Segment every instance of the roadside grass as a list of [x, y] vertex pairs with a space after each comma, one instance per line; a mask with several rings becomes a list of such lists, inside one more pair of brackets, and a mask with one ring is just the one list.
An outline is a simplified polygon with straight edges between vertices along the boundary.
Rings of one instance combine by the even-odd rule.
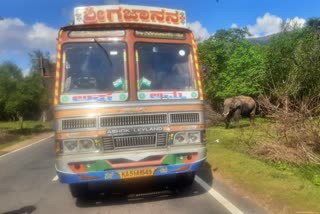
[[35, 134], [38, 134], [51, 131], [53, 130], [53, 122], [28, 121], [24, 121], [24, 128], [20, 130], [20, 123], [19, 121], [15, 121], [13, 122], [0, 122], [0, 150], [24, 140], [25, 140], [31, 137]]
[[250, 127], [248, 121], [242, 119], [240, 129], [233, 128], [229, 129], [225, 129], [224, 124], [220, 124], [214, 127], [207, 129], [207, 140], [208, 156], [207, 160], [216, 171], [220, 175], [235, 188], [240, 191], [247, 194], [252, 198], [257, 199], [264, 206], [273, 210], [278, 213], [315, 212], [320, 212], [320, 170], [319, 166], [313, 165], [301, 165], [303, 166], [292, 165], [282, 162], [270, 162], [258, 159], [258, 157], [252, 156], [249, 150], [253, 148], [257, 140], [267, 140], [272, 137], [275, 133], [272, 129], [273, 125], [271, 121], [265, 119], [257, 118], [255, 127]]

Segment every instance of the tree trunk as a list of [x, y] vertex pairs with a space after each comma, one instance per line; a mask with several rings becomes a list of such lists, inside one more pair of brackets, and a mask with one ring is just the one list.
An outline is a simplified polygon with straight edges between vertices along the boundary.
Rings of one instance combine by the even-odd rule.
[[41, 118], [42, 122], [46, 122], [47, 120], [47, 112], [48, 111], [44, 110], [42, 112]]
[[284, 103], [285, 113], [288, 113], [289, 109], [288, 104], [289, 106], [289, 98], [290, 97], [286, 96], [284, 98]]
[[23, 129], [23, 116], [19, 116], [20, 125], [20, 129]]

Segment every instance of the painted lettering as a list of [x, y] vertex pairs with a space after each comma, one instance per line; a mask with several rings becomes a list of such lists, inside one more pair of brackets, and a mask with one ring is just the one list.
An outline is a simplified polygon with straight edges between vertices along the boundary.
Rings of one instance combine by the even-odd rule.
[[120, 7], [121, 8], [117, 9], [106, 10], [108, 21], [112, 23], [113, 22], [117, 22], [117, 21], [121, 22], [123, 21], [122, 14], [122, 8]]
[[173, 91], [171, 92], [153, 92], [149, 94], [151, 95], [149, 95], [151, 99], [184, 99], [188, 98], [185, 96], [184, 97], [182, 92]]
[[171, 23], [175, 24], [179, 24], [180, 23], [180, 19], [179, 18], [180, 16], [177, 10], [175, 13], [166, 12], [166, 22], [170, 24]]
[[149, 12], [145, 10], [136, 10], [137, 13], [139, 13], [139, 17], [141, 21], [146, 22], [150, 22], [149, 17]]
[[152, 132], [161, 131], [164, 129], [161, 127], [141, 127], [137, 128], [135, 128], [134, 127], [133, 132]]
[[130, 129], [110, 129], [112, 130], [108, 130], [108, 134], [116, 134], [125, 133], [129, 133], [130, 131]]
[[98, 10], [97, 13], [97, 18], [99, 23], [105, 23], [106, 22], [106, 18], [105, 13], [103, 10]]
[[135, 10], [124, 9], [123, 12], [124, 16], [124, 20], [129, 21], [129, 22], [132, 21], [138, 21], [138, 15]]
[[109, 134], [123, 134], [132, 133], [155, 132], [159, 132], [163, 131], [163, 127], [135, 127], [137, 128], [132, 128], [124, 129], [126, 128], [120, 129], [110, 129], [106, 132]]
[[157, 9], [153, 8], [145, 8], [140, 9], [122, 5], [121, 7], [107, 6], [103, 7], [95, 6], [83, 8], [84, 9], [75, 10], [75, 18], [76, 24], [84, 24], [107, 23], [135, 22], [142, 23], [149, 23], [149, 22], [161, 24], [177, 25], [181, 25], [185, 26], [185, 15], [184, 11], [173, 10], [160, 8]]
[[163, 8], [160, 12], [158, 11], [152, 11], [150, 12], [151, 16], [150, 17], [152, 22], [156, 22], [163, 23], [165, 22], [165, 11]]
[[83, 22], [86, 24], [92, 24], [96, 23], [96, 13], [94, 9], [95, 8], [89, 7], [85, 9], [84, 14]]
[[75, 102], [97, 102], [112, 101], [112, 93], [108, 94], [104, 94], [92, 95], [78, 95], [72, 96], [72, 101]]

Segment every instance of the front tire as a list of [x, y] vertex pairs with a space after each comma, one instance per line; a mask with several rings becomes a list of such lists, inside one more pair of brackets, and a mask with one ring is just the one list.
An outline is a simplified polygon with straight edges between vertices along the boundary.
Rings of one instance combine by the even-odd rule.
[[79, 199], [85, 199], [88, 195], [88, 183], [77, 183], [73, 184], [69, 184], [69, 188], [72, 196]]
[[179, 187], [188, 187], [192, 186], [193, 183], [195, 178], [195, 172], [186, 172], [188, 173], [184, 173], [178, 174], [176, 176], [176, 182]]

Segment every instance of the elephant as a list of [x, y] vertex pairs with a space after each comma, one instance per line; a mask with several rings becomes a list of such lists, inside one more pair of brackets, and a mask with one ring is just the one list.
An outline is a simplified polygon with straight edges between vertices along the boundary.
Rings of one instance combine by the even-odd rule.
[[229, 128], [231, 118], [233, 118], [235, 122], [237, 128], [239, 128], [239, 121], [242, 115], [244, 117], [249, 117], [251, 126], [252, 125], [254, 125], [254, 118], [256, 110], [256, 103], [254, 99], [248, 96], [244, 96], [240, 95], [242, 96], [237, 96], [229, 98], [224, 99], [224, 109], [223, 116], [225, 121], [226, 127], [226, 129]]

